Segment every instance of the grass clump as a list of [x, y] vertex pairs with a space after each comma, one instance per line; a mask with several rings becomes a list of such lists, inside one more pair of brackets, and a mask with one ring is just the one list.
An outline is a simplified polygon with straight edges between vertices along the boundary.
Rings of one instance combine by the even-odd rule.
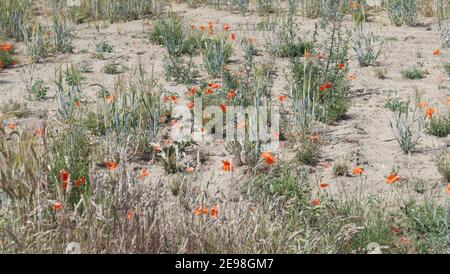
[[412, 80], [421, 79], [425, 78], [427, 73], [429, 72], [425, 69], [419, 66], [416, 66], [412, 68], [408, 68], [400, 71], [401, 74], [404, 79], [408, 79]]
[[405, 24], [409, 26], [415, 26], [417, 21], [418, 13], [417, 0], [389, 0], [387, 8], [388, 12], [391, 22], [397, 26], [401, 26], [401, 25]]
[[438, 154], [434, 160], [434, 162], [439, 172], [445, 181], [446, 182], [450, 182], [450, 156], [448, 155], [448, 151], [441, 152], [443, 153]]
[[428, 133], [429, 134], [433, 136], [440, 137], [444, 137], [448, 136], [449, 133], [450, 135], [450, 116], [448, 115], [442, 115], [440, 116], [434, 116], [430, 119], [426, 125], [426, 129]]
[[377, 46], [378, 37], [371, 33], [366, 34], [362, 31], [358, 31], [357, 35], [353, 40], [353, 48], [357, 56], [358, 61], [360, 66], [364, 67], [371, 66], [375, 66], [378, 64], [378, 60], [380, 56], [384, 51], [382, 43]]

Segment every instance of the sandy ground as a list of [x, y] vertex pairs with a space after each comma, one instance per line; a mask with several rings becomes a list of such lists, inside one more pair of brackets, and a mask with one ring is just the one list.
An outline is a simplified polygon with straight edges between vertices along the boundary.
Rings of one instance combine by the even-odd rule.
[[[393, 167], [400, 167], [399, 176], [412, 183], [415, 179], [424, 179], [429, 191], [442, 192], [441, 178], [432, 160], [436, 153], [450, 143], [448, 138], [436, 138], [423, 134], [419, 147], [419, 151], [411, 155], [403, 155], [388, 124], [392, 113], [384, 107], [389, 92], [396, 91], [400, 97], [414, 99], [415, 88], [421, 92], [424, 100], [429, 102], [440, 112], [447, 112], [446, 98], [450, 96], [450, 80], [431, 52], [439, 46], [437, 29], [432, 19], [426, 17], [421, 21], [430, 27], [394, 27], [383, 12], [373, 16], [365, 28], [388, 40], [386, 54], [382, 57], [380, 67], [387, 70], [388, 79], [382, 80], [377, 78], [373, 67], [361, 68], [357, 63], [353, 50], [350, 48], [350, 74], [357, 76], [351, 83], [352, 105], [348, 113], [349, 118], [330, 126], [328, 130], [329, 138], [322, 150], [320, 162], [329, 164], [330, 168], [325, 168], [323, 164], [312, 168], [312, 181], [325, 181], [331, 183], [330, 191], [337, 193], [342, 186], [350, 193], [358, 186], [362, 186], [366, 195], [387, 193], [389, 186], [383, 181]], [[87, 61], [93, 65], [94, 72], [85, 74], [84, 92], [89, 101], [89, 106], [95, 106], [95, 99], [97, 88], [88, 86], [99, 83], [112, 89], [116, 76], [103, 73], [103, 67], [114, 60], [131, 68], [142, 61], [147, 72], [154, 70], [155, 75], [166, 90], [179, 94], [182, 103], [186, 102], [186, 86], [165, 81], [162, 61], [165, 51], [162, 47], [150, 44], [145, 34], [144, 20], [108, 25], [101, 29], [100, 38], [97, 34], [94, 25], [78, 25], [76, 29], [75, 53], [57, 56], [35, 66], [35, 74], [40, 76], [52, 87], [49, 91], [49, 98], [43, 102], [34, 102], [25, 100], [26, 91], [22, 78], [30, 73], [31, 66], [23, 64], [0, 73], [0, 103], [4, 103], [11, 99], [22, 102], [27, 101], [28, 106], [34, 110], [49, 110], [49, 124], [57, 111], [57, 104], [54, 98], [54, 86], [50, 83], [54, 79], [55, 67], [61, 63], [78, 63]], [[239, 36], [256, 37], [256, 44], [263, 54], [258, 60], [270, 59], [268, 53], [264, 52], [264, 33], [257, 31], [255, 25], [263, 19], [256, 14], [243, 15], [227, 11], [220, 11], [204, 7], [193, 9], [181, 4], [173, 7], [175, 11], [185, 16], [196, 26], [212, 21], [217, 25], [230, 24], [234, 32]], [[201, 144], [200, 149], [209, 156], [207, 162], [190, 175], [198, 184], [209, 182], [211, 190], [235, 193], [245, 174], [245, 167], [239, 167], [233, 174], [222, 172], [221, 161], [230, 157], [222, 143], [211, 144]], [[350, 176], [334, 178], [332, 168], [333, 162], [339, 159], [345, 159], [351, 169], [357, 163], [365, 167], [365, 175], [363, 179]], [[287, 94], [284, 72], [288, 60], [279, 59], [275, 61], [277, 72], [272, 91], [274, 95]], [[401, 77], [400, 70], [416, 65], [420, 61], [429, 72], [424, 80], [406, 80]], [[114, 49], [105, 61], [93, 58], [96, 42], [100, 39], [107, 41]], [[160, 164], [140, 163], [151, 171], [150, 181], [159, 176], [170, 181], [176, 175], [166, 176]], [[301, 36], [312, 30], [316, 21], [298, 16], [297, 21], [300, 26]], [[15, 121], [20, 129], [32, 128], [41, 122], [37, 118], [25, 118]], [[241, 62], [242, 50], [236, 42], [232, 66], [238, 66]], [[403, 191], [414, 193], [411, 183], [404, 183], [400, 186]], [[352, 29], [351, 19], [347, 16], [345, 26]], [[288, 157], [287, 153], [281, 153], [279, 158]], [[19, 45], [19, 53], [23, 49], [23, 45]], [[89, 53], [83, 53], [82, 49], [88, 49]], [[197, 59], [198, 65], [201, 68], [201, 60]]]

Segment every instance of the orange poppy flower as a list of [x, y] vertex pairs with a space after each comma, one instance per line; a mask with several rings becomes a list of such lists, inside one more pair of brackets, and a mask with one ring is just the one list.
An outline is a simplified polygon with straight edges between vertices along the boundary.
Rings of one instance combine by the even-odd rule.
[[142, 179], [150, 175], [150, 172], [146, 169], [142, 169], [139, 176], [138, 175], [138, 179]]
[[86, 179], [84, 175], [82, 178], [75, 180], [74, 184], [75, 184], [76, 187], [79, 187], [86, 184]]
[[194, 96], [197, 92], [198, 91], [197, 87], [191, 87], [188, 92], [187, 95], [190, 96]]
[[312, 199], [314, 200], [310, 200], [312, 201], [310, 202], [312, 206], [316, 206], [320, 205], [320, 200], [318, 199]]
[[418, 103], [419, 108], [425, 108], [427, 106], [427, 102], [423, 101]]
[[12, 51], [13, 47], [13, 45], [5, 43], [1, 44], [0, 45], [0, 51], [4, 52], [8, 52]]
[[200, 30], [204, 31], [205, 29], [206, 31], [206, 27], [203, 25], [201, 25], [200, 28]]
[[114, 100], [114, 96], [110, 95], [107, 95], [105, 98], [108, 103], [110, 103]]
[[192, 167], [186, 167], [185, 170], [186, 173], [190, 173], [189, 174], [194, 172], [194, 168]]
[[236, 40], [236, 34], [234, 33], [230, 33], [229, 38], [231, 40]]
[[340, 71], [341, 70], [345, 69], [345, 64], [338, 64], [337, 67]]
[[262, 153], [261, 154], [261, 158], [264, 159], [264, 160], [267, 165], [271, 165], [275, 163], [276, 161], [276, 159], [271, 152], [264, 152]]
[[208, 208], [204, 207], [198, 207], [194, 210], [194, 214], [197, 215], [208, 214], [209, 210], [208, 212]]
[[305, 52], [303, 56], [303, 57], [308, 58], [312, 57], [312, 56], [309, 52]]
[[190, 101], [187, 105], [188, 109], [191, 110], [194, 108], [194, 102]]
[[53, 210], [56, 211], [60, 211], [62, 208], [62, 204], [59, 202], [55, 202], [53, 205]]
[[348, 80], [352, 81], [357, 79], [356, 75], [352, 74], [351, 73], [348, 77]]
[[228, 101], [229, 101], [238, 94], [236, 92], [235, 90], [231, 90], [227, 93], [226, 97]]
[[221, 85], [217, 83], [210, 83], [209, 82], [208, 87], [215, 89], [220, 89], [221, 87]]
[[449, 196], [450, 194], [450, 183], [448, 183], [446, 188], [446, 192]]
[[209, 22], [208, 25], [208, 34], [212, 34], [214, 31], [214, 26], [212, 22]]
[[118, 165], [113, 161], [108, 161], [106, 163], [105, 161], [105, 166], [108, 170], [112, 170], [111, 171], [116, 169]]
[[432, 118], [435, 111], [435, 109], [433, 108], [428, 108], [426, 112], [426, 117], [430, 119]]
[[157, 144], [152, 144], [152, 147], [155, 152], [161, 152], [161, 149], [159, 145]]
[[310, 136], [310, 140], [313, 142], [318, 142], [320, 139], [320, 135], [316, 134], [314, 134]]
[[357, 2], [351, 1], [350, 0], [350, 5], [352, 8], [353, 9], [358, 9], [359, 8], [359, 4]]
[[447, 104], [450, 104], [450, 98], [447, 98]]
[[397, 174], [393, 173], [391, 173], [386, 179], [386, 183], [388, 184], [392, 184], [398, 181], [399, 179], [400, 181], [400, 177]]
[[330, 82], [329, 82], [321, 86], [320, 87], [320, 91], [324, 91], [328, 89], [332, 88], [333, 84]]
[[211, 89], [206, 89], [205, 92], [205, 94], [209, 95], [213, 93], [213, 90]]
[[433, 52], [433, 56], [440, 56], [441, 54], [441, 50], [439, 49], [435, 49]]
[[61, 189], [65, 191], [66, 189], [67, 191], [68, 185], [68, 181], [63, 181], [61, 184]]
[[226, 171], [230, 172], [228, 171], [233, 171], [234, 167], [231, 165], [230, 161], [226, 160], [222, 160], [222, 165], [223, 163], [222, 170]]
[[175, 103], [177, 102], [178, 98], [178, 97], [174, 95], [169, 97], [172, 102]]
[[282, 102], [286, 101], [286, 96], [284, 95], [280, 95], [279, 97], [278, 95], [278, 99], [281, 103]]
[[362, 168], [358, 166], [357, 166], [353, 168], [352, 173], [352, 174], [356, 175], [360, 175], [364, 173], [364, 168]]
[[14, 130], [16, 129], [16, 124], [14, 123], [8, 123], [7, 126], [9, 129]]
[[34, 135], [38, 137], [41, 137], [45, 135], [45, 129], [43, 128], [38, 128], [34, 131]]
[[223, 104], [220, 104], [221, 111], [224, 113], [228, 112], [227, 111], [227, 107], [222, 103]]
[[322, 183], [320, 183], [319, 186], [321, 189], [325, 189], [329, 187], [329, 184], [324, 182]]
[[215, 218], [216, 217], [218, 216], [218, 208], [216, 205], [214, 208], [213, 206], [210, 210], [210, 216]]
[[225, 31], [229, 31], [230, 29], [230, 25], [228, 24], [224, 24], [223, 28]]
[[191, 29], [194, 30], [195, 30], [195, 25], [191, 25]]
[[127, 218], [126, 216], [127, 220], [132, 220], [134, 218], [135, 214], [135, 212], [130, 210], [127, 212]]

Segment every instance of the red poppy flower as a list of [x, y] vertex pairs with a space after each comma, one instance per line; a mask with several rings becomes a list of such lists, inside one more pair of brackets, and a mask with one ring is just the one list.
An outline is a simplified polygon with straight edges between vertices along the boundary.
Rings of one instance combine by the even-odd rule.
[[13, 47], [13, 45], [12, 44], [4, 43], [2, 44], [0, 44], [0, 51], [4, 52], [8, 52], [12, 51]]
[[190, 96], [194, 96], [197, 92], [198, 91], [197, 87], [191, 87], [188, 92], [187, 95]]
[[150, 175], [150, 172], [146, 169], [142, 169], [139, 176], [138, 175], [138, 179], [142, 179]]
[[218, 208], [216, 205], [214, 208], [213, 206], [210, 210], [210, 216], [213, 217], [217, 217], [218, 215]]
[[209, 82], [208, 87], [215, 89], [220, 89], [221, 87], [221, 85], [217, 83], [210, 83]]
[[432, 118], [435, 111], [435, 109], [433, 108], [428, 108], [426, 112], [426, 117], [430, 119]]
[[262, 153], [261, 154], [261, 158], [264, 159], [265, 163], [269, 165], [275, 164], [276, 160], [272, 153], [270, 152], [264, 152]]
[[86, 184], [86, 179], [84, 175], [82, 178], [75, 180], [74, 184], [75, 184], [76, 187], [79, 187]]
[[320, 205], [320, 200], [318, 199], [312, 199], [314, 200], [310, 200], [312, 201], [310, 202], [312, 206], [316, 206]]
[[400, 181], [400, 177], [397, 174], [393, 173], [391, 173], [386, 179], [386, 183], [388, 184], [392, 184], [398, 181], [399, 179]]
[[111, 171], [116, 169], [118, 165], [113, 161], [109, 161], [105, 163], [105, 167], [109, 170], [111, 170]]
[[328, 89], [332, 88], [333, 84], [330, 82], [329, 82], [321, 86], [320, 87], [320, 91], [324, 91]]
[[224, 114], [225, 112], [226, 114], [227, 108], [223, 103], [221, 104], [220, 105], [221, 110]]
[[365, 169], [358, 166], [357, 166], [353, 168], [352, 173], [352, 174], [357, 175], [363, 174], [364, 170]]
[[236, 91], [232, 90], [231, 90], [227, 93], [226, 97], [229, 102], [233, 97], [237, 95]]
[[69, 176], [70, 176], [69, 172], [64, 169], [65, 170], [61, 170], [59, 176], [60, 180], [63, 182], [67, 182], [69, 180]]
[[232, 171], [234, 169], [230, 162], [231, 161], [226, 160], [222, 160], [222, 170], [227, 171]]
[[198, 207], [194, 210], [194, 214], [197, 215], [208, 214], [208, 212], [209, 212], [207, 207]]
[[56, 211], [60, 211], [62, 208], [62, 204], [59, 202], [55, 202], [53, 205], [53, 210]]

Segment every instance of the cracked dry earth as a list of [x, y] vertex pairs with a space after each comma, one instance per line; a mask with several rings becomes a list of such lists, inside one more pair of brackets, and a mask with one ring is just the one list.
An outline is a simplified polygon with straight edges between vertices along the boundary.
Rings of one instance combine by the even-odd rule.
[[[394, 27], [383, 11], [373, 13], [365, 29], [374, 32], [386, 41], [386, 49], [381, 59], [380, 68], [387, 69], [387, 79], [382, 80], [377, 78], [374, 67], [360, 68], [353, 51], [350, 47], [350, 75], [354, 76], [351, 85], [352, 104], [347, 118], [328, 127], [325, 145], [321, 149], [320, 164], [311, 168], [310, 175], [314, 183], [325, 181], [330, 183], [330, 191], [350, 195], [359, 187], [363, 189], [363, 195], [387, 195], [390, 186], [384, 183], [386, 175], [395, 167], [399, 167], [399, 174], [403, 179], [399, 190], [415, 195], [411, 183], [418, 179], [425, 179], [427, 191], [440, 193], [441, 178], [433, 162], [436, 153], [449, 145], [449, 138], [438, 138], [423, 134], [419, 146], [419, 150], [411, 155], [404, 155], [395, 139], [389, 123], [392, 113], [384, 107], [389, 94], [395, 92], [403, 99], [414, 99], [416, 90], [420, 91], [424, 100], [435, 106], [438, 112], [447, 111], [446, 98], [450, 96], [450, 80], [432, 53], [439, 45], [435, 22], [430, 18], [423, 18], [424, 27]], [[95, 108], [97, 88], [90, 85], [99, 83], [112, 90], [117, 77], [127, 77], [138, 62], [142, 62], [147, 72], [154, 71], [154, 76], [165, 89], [179, 95], [181, 105], [187, 103], [186, 94], [187, 86], [165, 81], [163, 59], [165, 49], [150, 43], [145, 33], [148, 25], [152, 25], [152, 20], [139, 20], [123, 23], [107, 24], [100, 30], [100, 37], [114, 47], [114, 51], [104, 60], [94, 59], [95, 44], [99, 38], [94, 25], [85, 24], [77, 26], [74, 54], [59, 55], [35, 66], [34, 72], [49, 83], [54, 79], [56, 65], [87, 62], [93, 66], [93, 73], [85, 74], [84, 91], [89, 107]], [[225, 143], [198, 143], [200, 151], [207, 156], [207, 161], [191, 174], [167, 175], [159, 164], [142, 161], [134, 164], [148, 169], [151, 175], [145, 180], [152, 181], [160, 180], [169, 181], [176, 176], [191, 176], [192, 181], [204, 186], [209, 183], [208, 190], [215, 193], [219, 191], [233, 195], [246, 175], [246, 167], [237, 167], [235, 173], [222, 172], [221, 161], [231, 157], [225, 148]], [[272, 59], [264, 48], [264, 33], [256, 29], [256, 25], [263, 18], [255, 14], [243, 15], [226, 11], [217, 11], [204, 6], [193, 10], [182, 4], [173, 6], [173, 10], [185, 17], [195, 26], [212, 22], [218, 26], [227, 23], [238, 36], [255, 37], [257, 46], [261, 53], [257, 58], [258, 63]], [[26, 89], [21, 78], [31, 72], [31, 66], [24, 61], [15, 68], [0, 73], [0, 94], [2, 103], [12, 99], [25, 102]], [[274, 96], [287, 94], [286, 73], [288, 61], [284, 59], [274, 60], [277, 72], [273, 83], [272, 92]], [[361, 179], [349, 175], [337, 178], [333, 176], [332, 166], [337, 160], [346, 161], [350, 168], [357, 164], [365, 167], [365, 176]], [[49, 114], [46, 123], [50, 126], [56, 123], [57, 103], [55, 97], [41, 102], [26, 102], [32, 110], [48, 110]], [[429, 73], [423, 80], [404, 80], [400, 74], [401, 70], [415, 65], [422, 62]], [[104, 66], [114, 60], [131, 69], [118, 76], [103, 74]], [[309, 36], [313, 30], [316, 21], [299, 16], [296, 18], [301, 30], [300, 36]], [[20, 130], [32, 129], [45, 121], [35, 116], [15, 121]], [[236, 42], [230, 68], [239, 67], [243, 54], [241, 46]], [[292, 155], [287, 151], [283, 151], [276, 156], [287, 161]], [[345, 28], [353, 29], [351, 18], [346, 16]], [[201, 57], [195, 57], [194, 62], [201, 68]], [[24, 45], [18, 45], [18, 52], [25, 52]], [[49, 97], [55, 96], [54, 89], [49, 89]], [[201, 74], [203, 78], [208, 79], [207, 74]]]

